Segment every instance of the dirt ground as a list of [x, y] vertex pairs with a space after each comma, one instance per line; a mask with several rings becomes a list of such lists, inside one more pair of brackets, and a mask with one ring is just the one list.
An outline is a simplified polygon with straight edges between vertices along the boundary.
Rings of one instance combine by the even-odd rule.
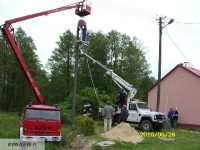
[[[65, 150], [88, 150], [90, 149], [92, 145], [97, 143], [97, 141], [96, 141], [90, 137], [86, 136], [85, 136], [82, 134], [78, 135], [76, 131], [72, 131], [74, 132], [70, 132], [67, 136], [67, 141], [69, 141], [70, 143], [70, 145], [66, 147], [68, 148]], [[70, 140], [71, 138], [71, 141]]]
[[123, 122], [119, 124], [113, 128], [109, 131], [105, 133], [102, 134], [102, 136], [112, 140], [117, 140], [127, 142], [131, 142], [135, 144], [142, 141], [143, 139], [135, 129], [134, 127], [131, 127], [129, 123], [125, 123]]
[[[122, 122], [110, 130], [105, 133], [97, 134], [100, 136], [105, 137], [110, 140], [117, 140], [127, 142], [131, 142], [135, 144], [142, 141], [143, 139], [139, 134], [134, 128], [135, 127], [131, 127], [130, 124]], [[67, 135], [67, 142], [68, 140], [70, 144], [67, 148], [67, 150], [89, 150], [93, 144], [98, 144], [99, 142], [94, 139], [94, 137], [92, 138], [88, 136], [85, 136], [82, 134], [79, 135], [75, 130]]]

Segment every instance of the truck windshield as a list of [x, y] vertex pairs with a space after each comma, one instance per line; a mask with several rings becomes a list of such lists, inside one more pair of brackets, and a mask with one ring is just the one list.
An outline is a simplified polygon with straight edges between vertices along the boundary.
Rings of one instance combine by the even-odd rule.
[[54, 110], [47, 110], [31, 109], [26, 109], [25, 118], [28, 119], [36, 119], [51, 120], [60, 120], [60, 111]]
[[138, 108], [143, 109], [149, 109], [148, 105], [146, 104], [148, 103], [138, 103]]

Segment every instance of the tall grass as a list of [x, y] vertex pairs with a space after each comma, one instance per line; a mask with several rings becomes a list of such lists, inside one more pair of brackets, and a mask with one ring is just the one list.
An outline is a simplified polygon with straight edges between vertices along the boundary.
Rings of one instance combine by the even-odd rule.
[[[19, 121], [20, 117], [19, 118], [18, 113], [2, 112], [0, 112], [0, 139], [16, 139], [18, 138], [19, 130], [19, 125], [20, 125]], [[49, 142], [45, 144], [45, 150], [59, 150], [67, 145], [66, 134], [70, 131], [71, 127], [68, 125], [63, 124], [62, 127], [61, 133], [62, 135], [62, 139], [59, 144], [51, 142]]]
[[0, 138], [3, 139], [12, 139], [10, 138], [14, 139], [18, 138], [19, 128], [19, 117], [17, 113], [0, 113]]

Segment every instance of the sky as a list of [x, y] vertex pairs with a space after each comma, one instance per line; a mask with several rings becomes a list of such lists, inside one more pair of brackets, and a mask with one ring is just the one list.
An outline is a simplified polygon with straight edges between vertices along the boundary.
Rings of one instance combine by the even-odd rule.
[[[119, 32], [127, 34], [131, 37], [135, 36], [143, 42], [143, 46], [149, 51], [146, 55], [147, 63], [150, 64], [151, 76], [158, 80], [158, 69], [159, 47], [159, 31], [158, 18], [163, 17], [162, 42], [161, 77], [164, 76], [177, 65], [181, 63], [188, 62], [197, 69], [200, 69], [200, 65], [199, 61], [200, 55], [200, 8], [199, 10], [200, 0], [150, 0], [122, 0], [124, 1], [116, 0], [90, 0], [92, 9], [91, 14], [83, 18], [86, 21], [88, 29], [96, 32], [100, 30], [106, 33], [112, 30], [116, 30]], [[37, 54], [42, 64], [45, 66], [53, 51], [60, 36], [68, 29], [75, 34], [76, 32], [78, 20], [82, 19], [79, 16], [75, 15], [75, 9], [71, 9], [35, 18], [12, 24], [15, 29], [20, 25], [27, 35], [32, 37], [37, 48], [36, 54]], [[0, 25], [6, 21], [12, 19], [49, 10], [79, 2], [78, 0], [9, 0], [0, 0]], [[172, 24], [167, 25], [170, 19], [175, 19]]]

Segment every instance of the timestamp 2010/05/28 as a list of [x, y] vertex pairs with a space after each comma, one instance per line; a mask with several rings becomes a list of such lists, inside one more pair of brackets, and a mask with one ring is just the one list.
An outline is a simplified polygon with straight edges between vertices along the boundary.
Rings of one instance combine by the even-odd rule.
[[175, 132], [141, 132], [139, 133], [141, 137], [162, 137], [171, 138], [176, 136]]

